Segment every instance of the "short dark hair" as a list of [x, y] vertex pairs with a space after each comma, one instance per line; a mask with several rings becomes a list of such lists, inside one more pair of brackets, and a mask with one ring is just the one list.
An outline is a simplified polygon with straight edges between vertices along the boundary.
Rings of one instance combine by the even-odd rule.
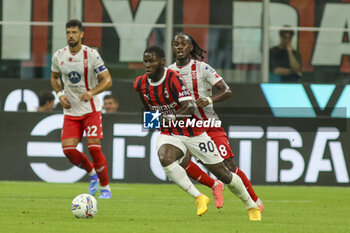
[[51, 101], [50, 102], [54, 100], [55, 98], [53, 94], [49, 91], [41, 91], [41, 93], [40, 91], [38, 95], [39, 97], [39, 106], [43, 106], [45, 105], [47, 101]]
[[74, 27], [78, 27], [80, 31], [84, 31], [84, 29], [82, 25], [81, 21], [80, 21], [77, 19], [73, 19], [69, 20], [66, 24], [66, 28]]
[[103, 99], [104, 100], [108, 99], [112, 99], [116, 102], [118, 102], [116, 98], [112, 95], [108, 94], [110, 95], [105, 95]]
[[151, 46], [145, 49], [144, 54], [147, 53], [153, 53], [155, 54], [157, 58], [165, 58], [165, 54], [163, 49], [159, 46], [158, 45], [154, 45], [152, 46]]
[[[294, 35], [294, 31], [292, 30], [285, 29], [281, 29], [279, 32], [279, 35], [282, 36], [286, 34], [291, 34], [291, 37], [295, 36]], [[292, 27], [290, 25], [283, 25], [284, 28]]]

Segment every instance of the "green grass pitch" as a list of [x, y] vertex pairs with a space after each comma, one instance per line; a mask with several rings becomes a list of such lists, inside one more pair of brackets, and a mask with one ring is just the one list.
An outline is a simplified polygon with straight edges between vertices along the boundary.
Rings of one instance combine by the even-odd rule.
[[224, 192], [225, 202], [223, 208], [219, 210], [215, 208], [210, 190], [204, 186], [196, 185], [200, 190], [211, 198], [208, 212], [201, 217], [196, 216], [195, 200], [188, 195], [175, 185], [171, 184], [111, 184], [113, 198], [109, 200], [98, 200], [98, 214], [92, 219], [76, 219], [71, 212], [70, 205], [73, 198], [78, 194], [87, 192], [88, 183], [62, 184], [53, 184], [41, 182], [0, 182], [0, 233], [7, 233], [17, 232], [24, 233], [39, 233], [62, 232], [73, 233], [77, 232], [86, 233], [90, 232], [99, 233], [119, 232], [124, 233], [164, 232], [185, 233], [197, 232], [204, 233], [220, 232], [245, 233], [321, 233], [319, 232], [334, 233], [350, 232], [350, 187], [315, 187], [293, 186], [255, 186], [255, 190], [263, 201], [265, 206], [262, 222], [249, 222], [246, 210], [241, 202], [226, 188]]

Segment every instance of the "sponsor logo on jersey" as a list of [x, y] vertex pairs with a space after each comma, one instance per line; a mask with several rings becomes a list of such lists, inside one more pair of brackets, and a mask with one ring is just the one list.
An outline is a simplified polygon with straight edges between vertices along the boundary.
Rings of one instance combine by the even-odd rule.
[[177, 103], [176, 102], [172, 102], [172, 103], [164, 105], [155, 105], [157, 106], [148, 105], [150, 110], [155, 111], [161, 111], [163, 113], [166, 111], [172, 113], [176, 111], [175, 108], [177, 105]]
[[149, 100], [150, 100], [150, 98], [148, 94], [144, 94], [144, 97]]
[[183, 87], [182, 85], [182, 92], [179, 93], [179, 98], [189, 96], [191, 96], [191, 94], [184, 85]]
[[69, 73], [68, 76], [69, 79], [72, 84], [76, 84], [80, 82], [81, 78], [81, 76], [78, 72], [74, 71], [73, 71]]

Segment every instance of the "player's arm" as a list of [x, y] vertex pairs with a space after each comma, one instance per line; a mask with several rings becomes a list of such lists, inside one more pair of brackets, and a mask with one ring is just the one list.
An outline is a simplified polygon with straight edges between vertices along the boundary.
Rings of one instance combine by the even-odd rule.
[[99, 84], [94, 88], [90, 90], [87, 91], [81, 95], [79, 96], [80, 100], [87, 102], [95, 95], [100, 93], [106, 90], [112, 86], [112, 79], [110, 74], [108, 70], [106, 70], [97, 75], [100, 80]]
[[173, 120], [178, 119], [176, 120], [187, 118], [192, 116], [194, 112], [194, 102], [190, 91], [188, 90], [184, 80], [181, 75], [175, 75], [177, 76], [173, 76], [171, 88], [172, 88], [171, 92], [176, 93], [172, 98], [177, 99], [180, 104], [180, 108], [176, 110], [177, 111], [173, 114], [164, 116], [164, 117], [170, 119], [168, 120]]
[[196, 102], [197, 106], [202, 108], [207, 106], [212, 103], [224, 101], [225, 100], [232, 96], [232, 92], [230, 88], [223, 79], [221, 81], [217, 82], [214, 86], [218, 91], [219, 92], [209, 97], [203, 98], [201, 97], [196, 100]]
[[60, 101], [60, 103], [62, 107], [67, 109], [71, 108], [71, 105], [69, 101], [68, 97], [62, 94], [62, 83], [60, 77], [60, 73], [54, 72], [52, 70], [51, 75], [51, 80], [50, 78], [51, 85], [53, 89], [56, 93]]
[[181, 106], [174, 114], [176, 117], [176, 119], [182, 119], [186, 118], [190, 116], [194, 113], [194, 103], [192, 99], [190, 100], [186, 100], [180, 101], [181, 105]]
[[184, 119], [192, 116], [194, 112], [194, 104], [193, 100], [182, 100], [184, 101], [180, 101], [181, 105], [181, 106], [174, 114], [168, 115], [163, 115], [161, 116], [161, 120], [163, 123], [163, 118], [167, 121], [171, 121]]
[[149, 111], [150, 110], [148, 105], [145, 101], [141, 93], [139, 93], [139, 98], [140, 96], [141, 101], [143, 104], [146, 110]]

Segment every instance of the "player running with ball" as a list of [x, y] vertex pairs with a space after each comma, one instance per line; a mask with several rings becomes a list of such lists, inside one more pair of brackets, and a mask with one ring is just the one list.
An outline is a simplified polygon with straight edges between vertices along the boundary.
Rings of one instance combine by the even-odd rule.
[[[248, 210], [249, 219], [252, 221], [261, 221], [261, 216], [260, 211], [257, 205], [250, 197], [240, 178], [236, 174], [229, 171], [223, 163], [223, 159], [219, 154], [215, 145], [205, 131], [203, 127], [185, 125], [180, 123], [192, 118], [201, 121], [193, 115], [194, 111], [194, 101], [182, 77], [175, 71], [165, 68], [165, 55], [163, 49], [158, 46], [151, 46], [144, 51], [143, 59], [146, 72], [144, 75], [137, 77], [133, 87], [138, 93], [146, 109], [162, 113], [162, 118], [170, 127], [165, 127], [164, 121], [161, 125], [161, 133], [157, 139], [157, 149], [160, 162], [165, 172], [170, 179], [186, 192], [196, 199], [197, 211], [197, 215], [200, 216], [206, 212], [209, 199], [206, 195], [200, 193], [190, 180], [185, 171], [179, 164], [184, 161], [190, 161], [190, 156], [186, 153], [188, 151], [199, 160], [220, 180], [227, 185], [232, 192], [243, 202]], [[203, 150], [203, 146], [208, 145], [207, 150]]]

